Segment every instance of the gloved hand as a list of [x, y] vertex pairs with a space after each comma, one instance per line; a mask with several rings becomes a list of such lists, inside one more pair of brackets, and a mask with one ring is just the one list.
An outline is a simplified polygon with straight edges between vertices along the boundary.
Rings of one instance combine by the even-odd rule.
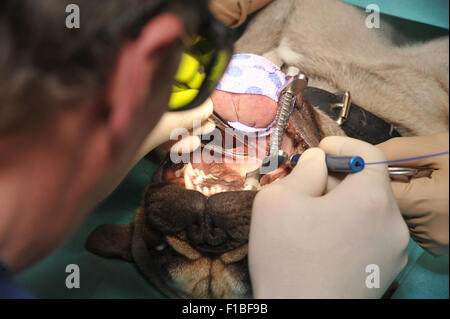
[[207, 120], [213, 112], [213, 104], [210, 98], [202, 105], [189, 111], [171, 112], [166, 112], [156, 126], [145, 140], [138, 153], [136, 158], [136, 162], [143, 158], [150, 151], [164, 143], [169, 141], [172, 133], [175, 129], [182, 128], [189, 130], [192, 129], [195, 120], [201, 121], [202, 125], [198, 130], [202, 132], [194, 132], [190, 131], [191, 135], [189, 136], [185, 136], [177, 141], [171, 141], [170, 144], [172, 150], [188, 153], [193, 151], [199, 147], [201, 142], [199, 136], [198, 138], [199, 133], [206, 134], [214, 130], [215, 124]]
[[211, 0], [209, 5], [212, 13], [221, 21], [225, 24], [233, 28], [236, 28], [246, 21], [248, 15], [260, 9], [264, 6], [271, 2], [273, 0]]
[[[407, 183], [393, 181], [391, 185], [402, 213], [409, 227], [412, 238], [423, 248], [435, 256], [446, 254], [449, 250], [449, 156], [441, 156], [419, 160], [399, 163], [398, 166], [428, 166], [437, 170], [432, 173], [431, 178], [426, 177], [414, 179]], [[394, 138], [377, 146], [384, 152], [389, 160], [396, 160], [404, 158], [420, 156], [448, 151], [449, 143], [449, 132], [433, 135], [416, 137]]]
[[[249, 260], [250, 274], [255, 297], [262, 298], [380, 298], [407, 262], [408, 230], [394, 198], [385, 166], [381, 165], [368, 168], [359, 173], [350, 174], [339, 184], [326, 194], [328, 177], [324, 153], [345, 156], [358, 154], [368, 161], [381, 161], [385, 159], [384, 154], [370, 144], [345, 137], [328, 137], [321, 142], [319, 148], [311, 149], [305, 152], [297, 165], [288, 176], [263, 188], [257, 195], [254, 202], [249, 241]], [[380, 287], [369, 289], [366, 285], [367, 277], [371, 274], [366, 272], [366, 267], [372, 264], [378, 265], [380, 270]]]

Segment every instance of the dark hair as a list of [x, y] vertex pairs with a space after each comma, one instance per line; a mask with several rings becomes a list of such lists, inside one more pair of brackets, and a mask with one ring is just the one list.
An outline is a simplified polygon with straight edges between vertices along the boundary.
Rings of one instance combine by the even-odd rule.
[[[154, 7], [158, 0], [0, 0], [0, 135], [16, 130], [29, 123], [38, 121], [44, 116], [64, 107], [75, 105], [83, 100], [96, 94], [104, 85], [114, 68], [118, 53], [128, 30], [130, 22], [136, 19], [142, 19], [141, 13]], [[66, 7], [71, 3], [80, 6], [80, 29], [70, 29], [66, 27]]]

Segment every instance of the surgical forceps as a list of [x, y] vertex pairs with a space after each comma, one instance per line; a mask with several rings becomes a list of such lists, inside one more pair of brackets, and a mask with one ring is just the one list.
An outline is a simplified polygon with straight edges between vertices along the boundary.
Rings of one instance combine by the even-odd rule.
[[409, 182], [411, 179], [424, 177], [428, 177], [430, 178], [434, 170], [436, 170], [436, 169], [428, 167], [397, 167], [391, 166], [393, 167], [388, 167], [388, 172], [391, 179], [396, 181], [405, 182]]
[[[213, 121], [217, 128], [224, 132], [225, 134], [229, 134], [233, 136], [237, 141], [241, 143], [246, 147], [248, 147], [248, 144], [244, 136], [243, 136], [229, 125], [218, 113], [214, 111], [212, 115], [208, 118]], [[241, 154], [228, 151], [221, 146], [214, 145], [202, 143], [203, 148], [225, 156], [233, 158], [241, 159], [245, 159], [247, 156], [247, 154]]]

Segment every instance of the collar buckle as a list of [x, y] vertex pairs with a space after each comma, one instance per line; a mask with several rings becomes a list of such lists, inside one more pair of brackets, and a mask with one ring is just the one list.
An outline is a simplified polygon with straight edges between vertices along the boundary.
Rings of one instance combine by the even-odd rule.
[[341, 110], [336, 122], [339, 126], [341, 126], [345, 123], [348, 118], [349, 113], [351, 106], [352, 101], [351, 100], [351, 95], [349, 91], [346, 91], [342, 96], [342, 102], [334, 104], [332, 107], [341, 107]]

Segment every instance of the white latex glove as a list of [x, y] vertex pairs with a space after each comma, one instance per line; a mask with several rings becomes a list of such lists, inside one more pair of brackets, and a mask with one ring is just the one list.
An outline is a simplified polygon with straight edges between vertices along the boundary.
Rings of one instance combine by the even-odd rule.
[[[138, 161], [153, 149], [169, 141], [172, 130], [179, 128], [184, 128], [188, 130], [192, 129], [195, 120], [202, 122], [201, 131], [202, 134], [206, 134], [214, 130], [215, 126], [212, 122], [207, 121], [213, 111], [213, 104], [210, 98], [204, 104], [192, 110], [176, 112], [166, 112], [156, 126], [145, 140], [137, 155], [136, 162]], [[190, 136], [182, 138], [178, 141], [171, 141], [169, 146], [173, 146], [172, 150], [182, 150], [185, 152], [192, 152], [200, 146], [201, 142], [199, 137], [191, 134]], [[184, 146], [187, 144], [191, 146], [188, 147]]]
[[[366, 161], [382, 161], [386, 158], [383, 153], [370, 144], [345, 137], [328, 137], [322, 141], [319, 148], [308, 150], [302, 156], [296, 168], [286, 178], [265, 187], [256, 195], [251, 223], [249, 245], [249, 267], [255, 297], [260, 298], [380, 298], [407, 262], [407, 247], [409, 239], [409, 233], [395, 200], [385, 166], [366, 167], [361, 173], [350, 174], [331, 190], [325, 194], [329, 177], [325, 163], [325, 153], [341, 156], [359, 155]], [[378, 265], [380, 270], [380, 288], [367, 288], [366, 283], [367, 277], [372, 274], [366, 272], [366, 267], [373, 264]]]

